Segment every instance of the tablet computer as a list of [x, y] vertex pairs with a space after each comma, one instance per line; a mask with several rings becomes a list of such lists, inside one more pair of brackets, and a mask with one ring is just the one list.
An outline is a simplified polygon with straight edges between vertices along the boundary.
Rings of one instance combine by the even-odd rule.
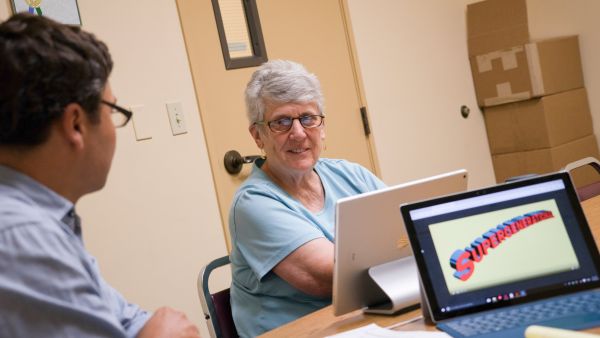
[[398, 209], [401, 204], [462, 191], [467, 189], [467, 171], [463, 169], [393, 186], [382, 189], [337, 200], [335, 227], [335, 257], [333, 283], [333, 305], [335, 315], [341, 315], [357, 309], [380, 304], [385, 301], [377, 287], [370, 279], [367, 271], [371, 267], [412, 255], [402, 221]]

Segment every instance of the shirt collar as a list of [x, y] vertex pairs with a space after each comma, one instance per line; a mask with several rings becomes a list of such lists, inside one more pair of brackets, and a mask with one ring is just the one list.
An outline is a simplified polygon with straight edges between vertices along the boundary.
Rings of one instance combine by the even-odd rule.
[[[0, 185], [8, 186], [20, 192], [32, 202], [56, 219], [64, 222], [64, 217], [69, 217], [69, 213], [74, 212], [74, 205], [67, 199], [30, 177], [18, 171], [0, 164]], [[73, 218], [73, 213], [69, 218]]]

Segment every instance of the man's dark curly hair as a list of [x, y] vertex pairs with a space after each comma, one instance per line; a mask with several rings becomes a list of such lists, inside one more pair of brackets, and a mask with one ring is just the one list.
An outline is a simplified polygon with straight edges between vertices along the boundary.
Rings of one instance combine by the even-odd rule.
[[77, 27], [64, 25], [44, 17], [21, 13], [0, 24], [0, 146], [34, 146], [43, 143], [48, 137], [51, 123], [62, 116], [65, 107], [71, 103], [79, 103], [94, 123], [99, 121], [99, 106], [102, 94], [113, 65], [107, 46], [93, 35]]

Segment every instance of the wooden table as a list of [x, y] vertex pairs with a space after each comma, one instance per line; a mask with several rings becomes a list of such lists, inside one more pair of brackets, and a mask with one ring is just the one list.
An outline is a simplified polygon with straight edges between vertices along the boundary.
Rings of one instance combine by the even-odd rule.
[[[332, 306], [328, 306], [318, 311], [312, 313], [264, 334], [259, 337], [323, 337], [334, 334], [357, 328], [368, 324], [375, 323], [382, 327], [386, 327], [400, 322], [416, 318], [421, 315], [421, 310], [419, 309], [403, 314], [392, 316], [365, 314], [360, 310], [355, 311], [341, 316], [334, 316]], [[600, 246], [600, 195], [591, 199], [582, 202], [582, 205], [598, 246]], [[426, 324], [422, 318], [416, 321], [397, 328], [397, 330], [406, 331], [436, 331], [435, 325]], [[600, 327], [585, 331], [600, 334]]]

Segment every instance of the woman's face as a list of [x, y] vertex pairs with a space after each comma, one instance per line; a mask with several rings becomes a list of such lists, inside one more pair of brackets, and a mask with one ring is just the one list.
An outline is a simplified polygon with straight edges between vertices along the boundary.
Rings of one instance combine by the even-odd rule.
[[[313, 168], [320, 156], [322, 146], [322, 142], [325, 136], [324, 124], [313, 128], [306, 128], [302, 126], [299, 119], [293, 120], [290, 130], [283, 132], [274, 132], [265, 124], [257, 125], [255, 124], [250, 127], [250, 131], [258, 147], [264, 150], [267, 157], [267, 163], [270, 168], [295, 172], [299, 174], [310, 172]], [[308, 103], [289, 103], [279, 104], [267, 103], [263, 121], [268, 122], [284, 118], [296, 118], [308, 115], [321, 115], [315, 102]]]

